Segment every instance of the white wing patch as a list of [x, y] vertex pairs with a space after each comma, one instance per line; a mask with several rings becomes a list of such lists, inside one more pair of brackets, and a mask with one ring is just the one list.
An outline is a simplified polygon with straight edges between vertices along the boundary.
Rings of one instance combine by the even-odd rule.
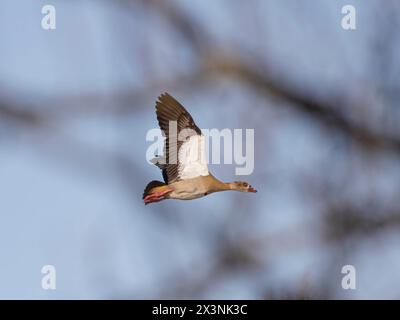
[[205, 176], [209, 175], [205, 151], [205, 139], [203, 135], [193, 135], [180, 147], [178, 157], [179, 161], [178, 170], [178, 175], [181, 180], [189, 179], [194, 178], [200, 176]]

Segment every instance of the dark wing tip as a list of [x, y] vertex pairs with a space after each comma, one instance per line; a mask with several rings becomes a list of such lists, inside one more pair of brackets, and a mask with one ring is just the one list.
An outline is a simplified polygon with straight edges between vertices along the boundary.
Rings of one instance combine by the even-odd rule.
[[[182, 120], [181, 128], [179, 128], [179, 132], [182, 128], [188, 127], [195, 130], [199, 134], [201, 134], [201, 130], [198, 128], [189, 112], [185, 108], [181, 103], [167, 92], [164, 92], [158, 96], [158, 100], [156, 102], [156, 110], [157, 118], [160, 124], [163, 120], [174, 121], [178, 121]], [[159, 126], [163, 129], [161, 125]]]
[[157, 98], [158, 101], [162, 103], [165, 98], [172, 98], [172, 97], [168, 92], [164, 92], [160, 94]]

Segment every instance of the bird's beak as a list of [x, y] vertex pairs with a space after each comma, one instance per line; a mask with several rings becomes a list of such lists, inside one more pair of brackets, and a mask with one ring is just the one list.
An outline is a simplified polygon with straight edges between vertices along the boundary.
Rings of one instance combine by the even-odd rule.
[[251, 186], [248, 190], [248, 192], [256, 193], [258, 191], [252, 187]]

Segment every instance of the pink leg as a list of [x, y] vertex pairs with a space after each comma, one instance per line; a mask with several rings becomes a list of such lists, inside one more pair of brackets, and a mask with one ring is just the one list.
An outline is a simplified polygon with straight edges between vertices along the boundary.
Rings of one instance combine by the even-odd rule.
[[164, 196], [172, 191], [173, 190], [168, 189], [161, 192], [157, 192], [147, 195], [144, 199], [144, 201], [145, 205], [150, 204], [148, 203], [158, 202], [164, 199], [165, 198]]

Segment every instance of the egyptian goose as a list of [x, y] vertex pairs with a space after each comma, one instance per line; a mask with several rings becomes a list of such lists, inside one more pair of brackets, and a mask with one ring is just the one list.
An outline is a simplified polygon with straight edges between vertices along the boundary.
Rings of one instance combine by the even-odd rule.
[[166, 199], [172, 199], [189, 200], [199, 198], [215, 192], [230, 190], [234, 190], [244, 192], [257, 192], [249, 183], [237, 181], [229, 183], [225, 183], [218, 180], [209, 172], [205, 158], [205, 139], [191, 116], [181, 104], [168, 93], [164, 93], [158, 97], [156, 104], [156, 113], [159, 125], [166, 137], [164, 144], [164, 155], [161, 157], [157, 156], [151, 162], [161, 169], [164, 181], [151, 181], [146, 187], [143, 194], [143, 199], [145, 204], [156, 202]]

